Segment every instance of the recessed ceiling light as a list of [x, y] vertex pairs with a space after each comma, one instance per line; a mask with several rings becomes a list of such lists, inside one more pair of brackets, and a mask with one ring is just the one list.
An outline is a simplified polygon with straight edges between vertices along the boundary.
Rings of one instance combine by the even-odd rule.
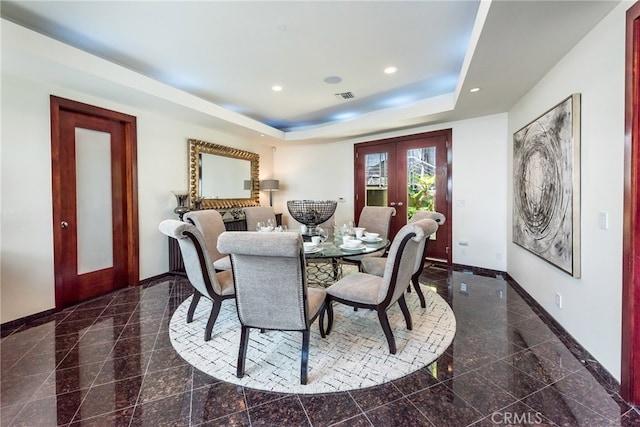
[[341, 82], [342, 80], [342, 78], [338, 76], [329, 76], [325, 78], [324, 77], [324, 82], [328, 84], [336, 84]]
[[398, 71], [398, 67], [392, 66], [390, 66], [384, 69], [384, 71], [385, 74], [393, 74], [397, 72]]
[[278, 92], [283, 90], [283, 87], [279, 85], [274, 85], [273, 87], [272, 85], [272, 90]]
[[474, 93], [479, 92], [481, 89], [478, 87], [476, 87], [469, 90], [471, 91], [469, 92]]

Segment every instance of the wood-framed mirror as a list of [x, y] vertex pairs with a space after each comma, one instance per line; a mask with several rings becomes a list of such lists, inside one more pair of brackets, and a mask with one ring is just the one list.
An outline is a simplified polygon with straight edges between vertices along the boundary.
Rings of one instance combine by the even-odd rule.
[[215, 209], [222, 210], [236, 207], [259, 206], [259, 155], [255, 153], [194, 139], [188, 139], [189, 163], [189, 196], [193, 207], [195, 201], [200, 201], [200, 209]]

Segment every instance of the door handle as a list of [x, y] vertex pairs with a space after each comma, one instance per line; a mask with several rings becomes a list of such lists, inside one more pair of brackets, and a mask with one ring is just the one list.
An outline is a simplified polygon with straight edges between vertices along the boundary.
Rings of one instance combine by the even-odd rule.
[[394, 206], [397, 204], [394, 202], [390, 202], [390, 206]]
[[403, 202], [398, 202], [397, 205], [399, 206], [403, 206]]
[[65, 229], [68, 228], [69, 224], [67, 223], [69, 222], [63, 221], [61, 223], [61, 228]]

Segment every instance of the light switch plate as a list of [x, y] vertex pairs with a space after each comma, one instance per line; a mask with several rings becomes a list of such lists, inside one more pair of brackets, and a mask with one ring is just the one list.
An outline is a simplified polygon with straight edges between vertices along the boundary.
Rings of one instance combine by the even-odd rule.
[[608, 212], [599, 212], [599, 216], [598, 220], [599, 224], [599, 228], [603, 229], [604, 230], [608, 230], [609, 226], [608, 216]]

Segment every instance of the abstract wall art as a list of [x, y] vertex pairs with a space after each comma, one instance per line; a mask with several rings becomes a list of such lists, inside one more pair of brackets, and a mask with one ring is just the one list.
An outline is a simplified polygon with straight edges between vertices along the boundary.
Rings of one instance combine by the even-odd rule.
[[573, 94], [515, 133], [513, 140], [513, 242], [531, 252], [574, 277], [580, 277], [580, 94]]

